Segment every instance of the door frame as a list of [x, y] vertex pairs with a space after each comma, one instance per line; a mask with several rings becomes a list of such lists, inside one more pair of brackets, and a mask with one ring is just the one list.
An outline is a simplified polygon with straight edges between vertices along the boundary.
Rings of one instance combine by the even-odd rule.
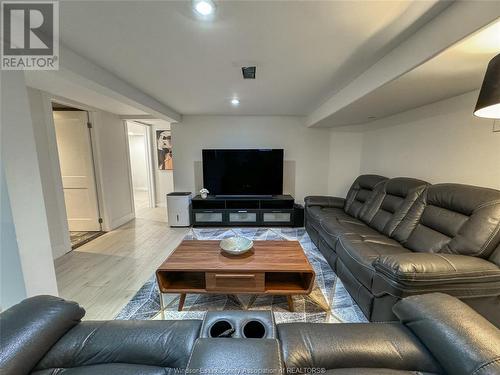
[[146, 158], [147, 176], [149, 196], [149, 208], [156, 208], [156, 188], [154, 164], [153, 156], [152, 151], [152, 126], [148, 124], [137, 121], [131, 120], [122, 120], [125, 128], [125, 133], [127, 134], [126, 141], [128, 151], [127, 156], [127, 161], [129, 169], [129, 180], [131, 195], [131, 199], [133, 203], [134, 211], [136, 211], [134, 199], [133, 183], [132, 178], [132, 173], [130, 155], [130, 149], [128, 131], [128, 122], [141, 126], [145, 128], [145, 146]]
[[67, 238], [65, 242], [65, 253], [72, 251], [67, 221], [67, 217], [62, 184], [62, 179], [56, 139], [55, 126], [53, 116], [52, 103], [56, 102], [62, 104], [87, 112], [89, 121], [93, 126], [89, 130], [94, 171], [94, 179], [96, 187], [97, 198], [100, 218], [102, 219], [101, 230], [110, 231], [110, 225], [109, 214], [104, 203], [105, 199], [102, 181], [103, 179], [101, 161], [98, 145], [99, 143], [99, 136], [95, 125], [99, 120], [99, 116], [97, 116], [99, 109], [79, 103], [69, 99], [48, 93], [42, 92], [46, 116], [46, 122], [49, 138], [49, 143], [53, 147], [49, 147], [49, 151], [52, 167], [52, 171], [56, 186], [57, 194], [59, 200], [58, 205], [59, 219], [64, 230], [67, 234]]

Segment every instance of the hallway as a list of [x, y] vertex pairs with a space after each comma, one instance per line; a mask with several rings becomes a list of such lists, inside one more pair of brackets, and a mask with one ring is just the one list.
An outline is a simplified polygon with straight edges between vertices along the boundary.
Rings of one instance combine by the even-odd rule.
[[160, 207], [152, 209], [148, 208], [138, 210], [136, 219], [94, 240], [59, 258], [55, 261], [56, 273], [59, 295], [63, 298], [76, 301], [84, 307], [87, 312], [85, 319], [112, 319], [155, 271], [172, 250], [177, 246], [187, 232], [187, 228], [170, 228], [166, 222], [166, 209]]

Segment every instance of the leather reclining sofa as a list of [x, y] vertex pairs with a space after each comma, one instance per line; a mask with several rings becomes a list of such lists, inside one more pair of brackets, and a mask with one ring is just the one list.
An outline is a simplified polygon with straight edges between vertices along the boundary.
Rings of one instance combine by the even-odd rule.
[[306, 229], [314, 243], [325, 257], [350, 294], [370, 321], [389, 321], [397, 319], [391, 307], [402, 298], [425, 293], [441, 292], [455, 296], [475, 309], [499, 328], [500, 320], [500, 191], [479, 187], [457, 184], [439, 184], [431, 185], [424, 181], [410, 178], [388, 178], [376, 175], [361, 175], [354, 181], [345, 198], [318, 196], [305, 197], [305, 211]]
[[[81, 321], [85, 312], [78, 304], [49, 296], [32, 297], [0, 313], [0, 371], [2, 375], [157, 375], [192, 374], [272, 374], [393, 375], [500, 375], [500, 330], [458, 299], [444, 294], [435, 293], [406, 298], [395, 305], [393, 310], [400, 322], [335, 324], [311, 323], [293, 323], [275, 324], [270, 311], [230, 311], [207, 313], [204, 320], [156, 321]], [[227, 325], [236, 328], [227, 331]]]

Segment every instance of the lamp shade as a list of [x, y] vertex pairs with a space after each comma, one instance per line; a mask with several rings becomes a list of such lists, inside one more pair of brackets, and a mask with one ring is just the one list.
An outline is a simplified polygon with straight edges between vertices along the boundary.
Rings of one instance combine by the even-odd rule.
[[498, 54], [489, 62], [485, 76], [482, 85], [476, 106], [473, 114], [480, 117], [496, 119], [500, 119], [500, 54]]

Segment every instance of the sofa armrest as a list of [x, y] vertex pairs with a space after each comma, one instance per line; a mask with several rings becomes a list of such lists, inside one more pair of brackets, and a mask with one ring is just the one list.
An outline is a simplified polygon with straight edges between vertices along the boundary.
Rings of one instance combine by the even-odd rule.
[[477, 375], [496, 374], [500, 373], [500, 331], [493, 325], [467, 305], [452, 296], [440, 293], [434, 293], [409, 297], [397, 303], [393, 308], [395, 314], [424, 344], [440, 363], [447, 373], [457, 375], [467, 375], [472, 374]]
[[428, 253], [403, 253], [401, 254], [387, 255], [381, 256], [374, 260], [373, 265], [377, 272], [392, 280], [403, 283], [428, 282], [432, 283], [441, 282], [465, 282], [469, 281], [482, 282], [489, 282], [500, 281], [500, 268], [493, 263], [481, 258], [461, 255]]
[[60, 298], [51, 296], [36, 296], [25, 300], [0, 313], [0, 365], [1, 373], [21, 375], [30, 373], [35, 365], [66, 332], [79, 323], [86, 311], [76, 303], [67, 301]]
[[76, 326], [59, 340], [37, 365], [36, 369], [41, 370], [53, 368], [65, 368], [86, 366], [104, 363], [122, 363], [184, 369], [186, 366], [195, 341], [199, 336], [201, 325], [201, 320], [155, 321], [127, 321], [113, 320], [111, 321], [85, 321]]
[[345, 368], [390, 368], [395, 370], [418, 371], [434, 373], [441, 373], [441, 368], [428, 351], [412, 333], [400, 323], [384, 323], [380, 324], [364, 323], [329, 324], [319, 323], [314, 324], [306, 323], [285, 323], [278, 324], [277, 328], [285, 364], [290, 373], [308, 374], [321, 373], [321, 371], [312, 372], [307, 369], [326, 370]]
[[306, 207], [317, 206], [335, 208], [344, 208], [345, 200], [346, 199], [338, 197], [322, 196], [308, 196], [304, 198], [305, 205]]

